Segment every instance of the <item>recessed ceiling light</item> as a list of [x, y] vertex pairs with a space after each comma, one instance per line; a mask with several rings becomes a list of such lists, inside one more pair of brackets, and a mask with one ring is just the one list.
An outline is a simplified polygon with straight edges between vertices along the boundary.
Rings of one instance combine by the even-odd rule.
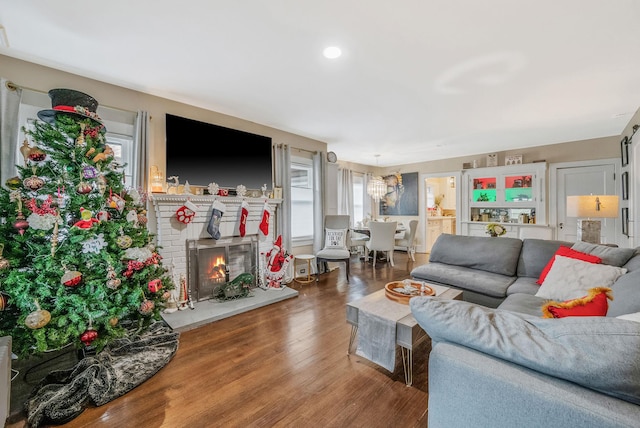
[[340, 57], [342, 53], [340, 48], [335, 46], [331, 46], [329, 47], [328, 47], [323, 50], [323, 54], [326, 58], [330, 59], [334, 59]]

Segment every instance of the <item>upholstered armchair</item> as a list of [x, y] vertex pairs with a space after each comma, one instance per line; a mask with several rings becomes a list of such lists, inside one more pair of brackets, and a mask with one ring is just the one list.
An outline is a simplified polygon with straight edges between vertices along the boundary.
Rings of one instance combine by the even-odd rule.
[[319, 251], [315, 254], [318, 267], [319, 268], [321, 263], [334, 262], [344, 262], [346, 266], [346, 279], [349, 280], [350, 266], [350, 251], [347, 245], [349, 240], [350, 215], [326, 215], [324, 221], [324, 244], [323, 249]]

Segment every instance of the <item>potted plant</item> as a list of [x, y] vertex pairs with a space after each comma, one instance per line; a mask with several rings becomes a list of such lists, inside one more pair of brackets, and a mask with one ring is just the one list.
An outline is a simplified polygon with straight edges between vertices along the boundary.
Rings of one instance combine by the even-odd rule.
[[496, 223], [489, 223], [488, 225], [487, 223], [485, 230], [487, 234], [488, 234], [492, 237], [496, 237], [504, 235], [506, 233], [506, 229], [501, 225]]

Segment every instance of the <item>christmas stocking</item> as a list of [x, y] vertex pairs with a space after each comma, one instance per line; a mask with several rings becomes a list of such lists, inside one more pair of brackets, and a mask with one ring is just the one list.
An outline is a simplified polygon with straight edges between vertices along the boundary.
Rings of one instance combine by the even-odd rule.
[[248, 215], [249, 205], [246, 201], [243, 201], [241, 205], [241, 209], [240, 222], [239, 228], [240, 236], [244, 237], [246, 233], [246, 223]]
[[212, 205], [212, 213], [207, 227], [207, 231], [213, 239], [218, 239], [221, 237], [219, 227], [221, 218], [223, 214], [226, 209], [225, 205], [221, 202], [216, 200]]
[[262, 215], [262, 219], [259, 227], [260, 231], [266, 236], [268, 235], [269, 231], [269, 227], [270, 211], [271, 211], [270, 207], [268, 203], [265, 203], [264, 206]]
[[194, 217], [197, 212], [197, 206], [187, 199], [187, 202], [176, 211], [176, 216], [177, 220], [184, 224], [188, 224], [192, 221]]

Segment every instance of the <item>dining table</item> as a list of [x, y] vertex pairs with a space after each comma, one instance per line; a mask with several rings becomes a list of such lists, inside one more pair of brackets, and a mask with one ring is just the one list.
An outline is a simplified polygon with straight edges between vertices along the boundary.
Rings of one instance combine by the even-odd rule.
[[[352, 232], [363, 234], [370, 237], [370, 229], [365, 226], [355, 226], [352, 230]], [[396, 234], [400, 233], [404, 233], [407, 229], [402, 225], [398, 224], [396, 228]], [[386, 261], [386, 257], [383, 252], [380, 252], [377, 257], [377, 261]], [[366, 257], [367, 260], [372, 258], [371, 251], [368, 257]], [[359, 259], [364, 260], [365, 258], [364, 256]]]

